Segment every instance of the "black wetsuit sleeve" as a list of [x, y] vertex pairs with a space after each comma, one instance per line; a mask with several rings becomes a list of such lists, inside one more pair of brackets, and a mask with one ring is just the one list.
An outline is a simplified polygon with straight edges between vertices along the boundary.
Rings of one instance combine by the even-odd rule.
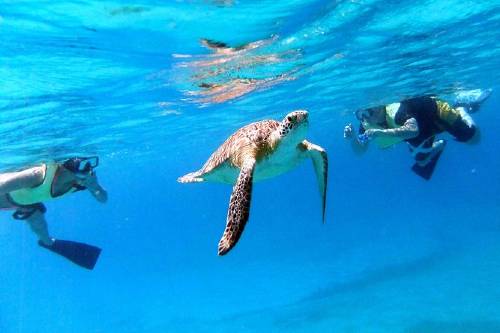
[[397, 124], [402, 126], [408, 120], [412, 118], [416, 120], [419, 132], [417, 137], [407, 140], [411, 145], [417, 146], [435, 134], [440, 132], [439, 128], [436, 127], [437, 107], [436, 101], [434, 99], [426, 96], [409, 99], [401, 102], [401, 106], [396, 115], [395, 120]]
[[408, 111], [408, 109], [404, 103], [401, 103], [400, 109], [397, 112], [394, 119], [396, 124], [400, 126], [403, 126], [409, 119], [414, 118], [414, 115], [410, 114]]

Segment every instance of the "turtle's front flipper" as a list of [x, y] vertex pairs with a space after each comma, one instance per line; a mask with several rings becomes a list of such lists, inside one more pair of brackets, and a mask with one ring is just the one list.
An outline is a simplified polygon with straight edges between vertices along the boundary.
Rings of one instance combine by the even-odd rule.
[[224, 255], [236, 244], [239, 239], [248, 220], [250, 207], [253, 175], [255, 164], [255, 159], [247, 159], [243, 164], [239, 175], [230, 198], [226, 227], [223, 235], [218, 244], [218, 255]]
[[198, 171], [190, 173], [178, 178], [177, 181], [180, 183], [188, 183], [199, 182], [203, 182], [204, 180], [203, 178], [199, 177], [202, 174]]
[[318, 183], [319, 189], [320, 194], [322, 198], [322, 217], [324, 222], [325, 218], [326, 198], [327, 188], [328, 166], [328, 159], [326, 151], [321, 147], [305, 140], [300, 144], [300, 148], [312, 159]]

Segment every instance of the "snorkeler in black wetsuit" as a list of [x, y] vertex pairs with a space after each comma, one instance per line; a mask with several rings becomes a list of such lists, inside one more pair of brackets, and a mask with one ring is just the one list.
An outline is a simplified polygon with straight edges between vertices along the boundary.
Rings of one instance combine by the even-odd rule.
[[[356, 116], [360, 122], [360, 127], [358, 139], [353, 141], [354, 145], [364, 147], [368, 141], [373, 139], [381, 148], [386, 148], [400, 142], [405, 141], [409, 144], [410, 150], [416, 162], [412, 168], [415, 173], [427, 180], [431, 178], [437, 162], [445, 146], [445, 140], [435, 140], [436, 135], [445, 132], [451, 133], [458, 142], [469, 142], [477, 135], [477, 128], [471, 117], [466, 111], [465, 106], [451, 107], [448, 103], [429, 96], [423, 96], [400, 101], [402, 102], [357, 111]], [[353, 130], [351, 124], [344, 129], [344, 138], [351, 138]], [[476, 110], [479, 104], [489, 96], [489, 90], [487, 95], [481, 96], [482, 100], [473, 104]]]

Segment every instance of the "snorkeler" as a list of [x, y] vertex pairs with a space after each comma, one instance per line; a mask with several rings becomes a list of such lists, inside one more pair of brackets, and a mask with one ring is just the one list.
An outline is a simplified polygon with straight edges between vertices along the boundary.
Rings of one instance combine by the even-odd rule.
[[356, 117], [360, 122], [359, 134], [354, 137], [352, 124], [347, 125], [344, 130], [344, 137], [352, 140], [353, 148], [360, 152], [366, 149], [368, 141], [373, 140], [381, 148], [386, 148], [398, 143], [405, 141], [409, 144], [410, 151], [415, 160], [412, 170], [418, 175], [427, 180], [431, 178], [438, 160], [447, 142], [443, 139], [435, 140], [437, 134], [447, 132], [460, 142], [471, 142], [478, 141], [478, 130], [469, 113], [477, 111], [481, 103], [489, 97], [491, 90], [475, 90], [456, 94], [453, 106], [434, 97], [426, 96], [412, 98], [396, 103], [356, 111]]
[[61, 162], [49, 162], [19, 171], [0, 174], [0, 209], [14, 209], [13, 218], [19, 220], [25, 220], [33, 231], [38, 237], [40, 246], [60, 255], [87, 269], [93, 269], [98, 259], [101, 249], [92, 245], [76, 242], [51, 238], [49, 234], [45, 216], [46, 209], [42, 202], [62, 197], [68, 194], [84, 190], [88, 190], [96, 200], [102, 203], [107, 202], [107, 193], [99, 184], [94, 170], [98, 165], [98, 157], [83, 158], [79, 157], [74, 157]]

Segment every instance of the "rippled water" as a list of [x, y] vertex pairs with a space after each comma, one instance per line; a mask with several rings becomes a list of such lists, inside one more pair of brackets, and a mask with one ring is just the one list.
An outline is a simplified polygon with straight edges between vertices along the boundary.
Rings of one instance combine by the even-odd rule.
[[[43, 160], [78, 154], [98, 154], [101, 158], [98, 175], [110, 194], [110, 203], [101, 207], [83, 193], [47, 204], [50, 229], [58, 237], [86, 241], [104, 248], [96, 270], [87, 273], [39, 249], [33, 236], [7, 213], [0, 216], [0, 332], [10, 333], [43, 332], [328, 332], [492, 333], [500, 331], [499, 209], [498, 104], [500, 53], [500, 5], [498, 1], [449, 0], [419, 1], [366, 0], [336, 1], [84, 1], [0, 1], [0, 168], [5, 171]], [[331, 164], [326, 224], [321, 226], [320, 203], [310, 165], [255, 187], [250, 222], [238, 246], [227, 258], [216, 257], [217, 240], [223, 230], [230, 188], [208, 184], [187, 186], [175, 183], [176, 177], [198, 168], [226, 137], [244, 124], [266, 118], [280, 119], [291, 109], [308, 109], [311, 116], [310, 139], [328, 149]], [[404, 144], [385, 152], [372, 150], [362, 157], [354, 155], [342, 137], [343, 125], [353, 121], [353, 110], [422, 94], [450, 95], [459, 89], [492, 88], [494, 92], [479, 113], [473, 115], [481, 131], [481, 144], [474, 146], [450, 141], [431, 182], [423, 182], [410, 172], [411, 159]], [[222, 54], [203, 46], [203, 38], [223, 43], [234, 49]]]
[[[0, 37], [0, 88], [2, 165], [7, 166], [45, 157], [83, 151], [112, 155], [154, 153], [163, 143], [188, 137], [193, 129], [209, 135], [221, 125], [239, 124], [266, 116], [280, 116], [290, 108], [299, 106], [311, 108], [319, 122], [334, 122], [358, 107], [422, 93], [442, 94], [456, 89], [495, 85], [495, 71], [498, 67], [499, 5], [494, 1], [425, 1], [417, 5], [412, 1], [289, 1], [286, 5], [273, 2], [230, 1], [226, 4], [207, 1], [162, 3], [158, 2], [139, 2], [128, 5], [103, 1], [55, 2], [6, 1], [1, 6]], [[181, 64], [210, 59], [210, 51], [200, 46], [201, 37], [222, 41], [232, 46], [268, 39], [268, 43], [239, 57], [222, 68], [223, 73], [211, 80], [217, 82], [240, 78], [270, 79], [287, 73], [290, 79], [271, 86], [264, 86], [222, 105], [212, 106], [185, 94], [199, 83], [194, 77], [211, 69], [188, 67]], [[264, 56], [276, 55], [280, 58], [277, 62], [262, 61], [239, 69], [237, 64], [259, 55]]]

